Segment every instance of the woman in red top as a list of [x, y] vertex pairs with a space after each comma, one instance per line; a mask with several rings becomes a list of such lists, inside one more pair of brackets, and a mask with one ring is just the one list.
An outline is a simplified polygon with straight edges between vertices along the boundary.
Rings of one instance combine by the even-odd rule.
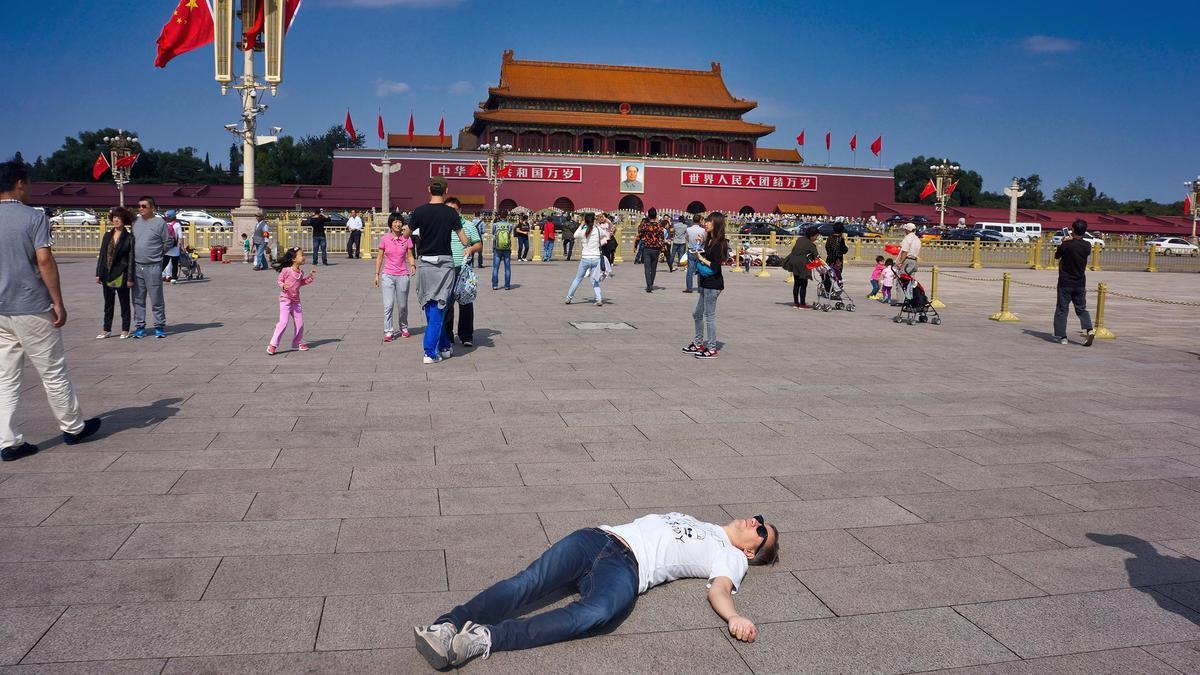
[[642, 250], [641, 254], [645, 272], [646, 292], [652, 293], [659, 257], [664, 253], [665, 243], [662, 226], [658, 223], [656, 209], [650, 208], [646, 218], [641, 221], [635, 243], [640, 245]]

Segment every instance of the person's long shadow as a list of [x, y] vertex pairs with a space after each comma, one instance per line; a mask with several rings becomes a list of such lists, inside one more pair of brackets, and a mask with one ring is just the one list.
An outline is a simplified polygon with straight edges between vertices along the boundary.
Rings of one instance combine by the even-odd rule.
[[225, 324], [218, 322], [213, 322], [209, 323], [192, 323], [168, 324], [168, 334], [178, 334], [191, 332], [214, 328], [221, 328]]
[[1048, 342], [1057, 342], [1057, 339], [1052, 334], [1047, 332], [1029, 329], [1022, 329], [1022, 333], [1023, 333], [1032, 337], [1036, 337]]
[[[178, 406], [185, 399], [176, 397], [160, 399], [146, 406], [132, 406], [110, 410], [95, 416], [103, 421], [100, 428], [90, 440], [96, 440], [108, 437], [122, 430], [148, 428], [177, 414], [180, 410]], [[39, 444], [42, 451], [55, 447], [63, 443], [60, 434], [47, 441]]]
[[1087, 533], [1086, 538], [1101, 545], [1119, 548], [1133, 555], [1124, 562], [1130, 586], [1151, 596], [1162, 609], [1173, 612], [1200, 626], [1200, 583], [1194, 583], [1200, 580], [1200, 561], [1189, 557], [1178, 557], [1162, 554], [1148, 541], [1129, 535]]

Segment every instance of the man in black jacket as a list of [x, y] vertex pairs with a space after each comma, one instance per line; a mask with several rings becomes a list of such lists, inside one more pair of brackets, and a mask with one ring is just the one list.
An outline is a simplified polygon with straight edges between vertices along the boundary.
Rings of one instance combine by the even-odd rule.
[[318, 254], [320, 254], [320, 263], [324, 264], [328, 267], [327, 248], [327, 241], [325, 228], [331, 219], [324, 215], [321, 208], [317, 208], [312, 216], [306, 223], [312, 230], [313, 249], [312, 254], [312, 262], [314, 266], [318, 264]]
[[1073, 304], [1080, 320], [1082, 329], [1086, 332], [1084, 346], [1091, 346], [1094, 340], [1095, 333], [1090, 315], [1086, 307], [1086, 269], [1087, 259], [1091, 251], [1091, 245], [1082, 238], [1087, 230], [1087, 223], [1080, 218], [1072, 222], [1070, 238], [1063, 241], [1055, 252], [1055, 258], [1059, 260], [1059, 275], [1057, 287], [1057, 301], [1054, 319], [1054, 337], [1061, 344], [1068, 344], [1066, 333], [1067, 316], [1069, 305]]

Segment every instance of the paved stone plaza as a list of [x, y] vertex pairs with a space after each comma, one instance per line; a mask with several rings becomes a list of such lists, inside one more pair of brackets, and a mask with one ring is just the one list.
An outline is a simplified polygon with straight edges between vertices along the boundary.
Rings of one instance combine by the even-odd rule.
[[[999, 305], [998, 284], [943, 278], [944, 325], [896, 326], [890, 309], [864, 300], [855, 314], [793, 310], [781, 271], [768, 280], [733, 274], [719, 304], [720, 360], [700, 361], [678, 353], [691, 335], [691, 296], [681, 294], [682, 273], [659, 272], [660, 293], [643, 293], [640, 268], [625, 263], [604, 289], [612, 305], [561, 304], [574, 264], [517, 264], [512, 291], [479, 291], [475, 346], [442, 364], [421, 366], [419, 313], [413, 338], [382, 345], [381, 304], [366, 261], [335, 260], [303, 294], [310, 352], [263, 353], [277, 314], [274, 274], [204, 262], [210, 280], [167, 288], [169, 339], [95, 340], [102, 301], [87, 257], [61, 260], [70, 320], [66, 328], [69, 364], [86, 413], [106, 419], [99, 439], [70, 448], [60, 445], [36, 373], [25, 371], [20, 428], [44, 452], [0, 468], [0, 663], [2, 672], [73, 673], [280, 672], [420, 673], [428, 668], [413, 648], [412, 627], [515, 571], [572, 529], [674, 509], [716, 522], [762, 513], [782, 531], [780, 565], [752, 569], [736, 602], [760, 630], [756, 644], [733, 642], [706, 603], [703, 580], [684, 581], [651, 590], [613, 634], [474, 662], [468, 672], [895, 673], [984, 666], [971, 672], [1171, 673], [1200, 671], [1200, 362], [1195, 351], [1200, 310], [1113, 300], [1106, 321], [1119, 339], [1086, 348], [1048, 343], [1053, 291], [1015, 289], [1016, 325], [985, 320]], [[1088, 276], [1127, 293], [1179, 299], [1200, 298], [1200, 276], [1103, 272]], [[626, 321], [637, 330], [576, 330], [570, 321]], [[861, 297], [868, 269], [855, 266], [848, 288]], [[1021, 272], [1018, 279], [1054, 284], [1053, 272]]]

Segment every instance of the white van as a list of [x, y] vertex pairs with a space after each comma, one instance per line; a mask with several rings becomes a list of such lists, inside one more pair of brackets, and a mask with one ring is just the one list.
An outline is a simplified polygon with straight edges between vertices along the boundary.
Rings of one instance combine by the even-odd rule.
[[977, 228], [995, 231], [1010, 237], [1015, 241], [1020, 242], [1029, 242], [1031, 237], [1023, 224], [998, 223], [994, 222], [976, 222]]
[[1019, 223], [1021, 222], [1015, 224], [1021, 226], [1022, 226], [1031, 240], [1041, 238], [1043, 234], [1041, 223]]

